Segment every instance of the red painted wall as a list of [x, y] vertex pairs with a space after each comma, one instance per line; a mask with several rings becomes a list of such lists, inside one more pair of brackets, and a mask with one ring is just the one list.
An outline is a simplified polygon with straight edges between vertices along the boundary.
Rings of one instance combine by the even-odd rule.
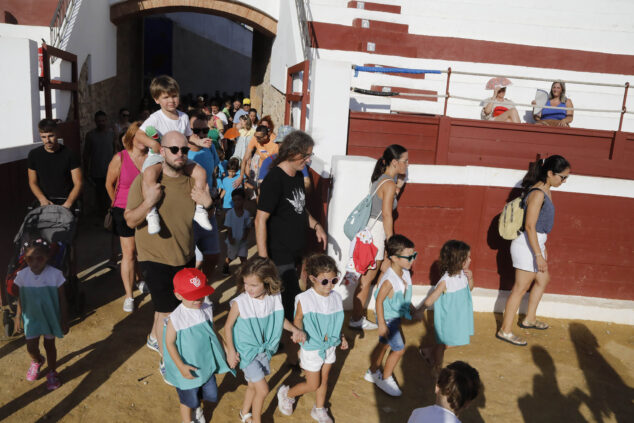
[[[634, 251], [634, 199], [559, 192], [553, 191], [553, 199], [556, 209], [555, 224], [547, 242], [548, 263], [552, 278], [546, 292], [559, 294], [634, 300], [634, 262], [632, 258]], [[477, 287], [510, 290], [515, 279], [509, 250], [510, 242], [500, 238], [497, 231], [497, 217], [512, 191], [506, 188], [450, 185], [408, 184], [400, 198], [395, 229], [415, 241], [419, 257], [414, 268], [414, 282], [418, 284], [435, 283], [440, 276], [434, 266], [443, 243], [450, 239], [461, 239], [472, 246], [473, 269]]]
[[[525, 170], [536, 155], [562, 154], [571, 162], [573, 174], [634, 179], [634, 134], [629, 133], [568, 128], [549, 128], [532, 125], [500, 123], [456, 118], [350, 112], [348, 154], [379, 157], [387, 145], [397, 143], [408, 148], [410, 164], [437, 164], [485, 166]], [[555, 225], [547, 243], [552, 280], [547, 293], [634, 300], [634, 199], [552, 191], [556, 210]], [[395, 229], [413, 239], [420, 254], [415, 266], [414, 282], [420, 284], [435, 283], [439, 276], [433, 265], [444, 242], [450, 239], [461, 239], [472, 246], [473, 268], [478, 286], [494, 289], [510, 289], [515, 278], [509, 251], [510, 242], [500, 238], [497, 232], [497, 216], [506, 202], [520, 193], [507, 188], [452, 185], [408, 184], [400, 198]]]
[[366, 51], [366, 42], [375, 42], [375, 54], [479, 63], [487, 63], [589, 72], [630, 75], [634, 66], [634, 55], [614, 54], [496, 42], [450, 37], [444, 37], [413, 34], [405, 34], [401, 31], [389, 31], [378, 29], [368, 29], [318, 22], [309, 22], [312, 46], [316, 48], [349, 51]]
[[49, 27], [59, 0], [3, 0], [0, 5], [0, 18], [2, 23], [10, 23], [23, 25], [48, 26]]
[[628, 179], [634, 179], [634, 133], [571, 128], [553, 128], [527, 124], [518, 124], [433, 116], [400, 115], [375, 113], [351, 112], [349, 124], [348, 154], [379, 157], [387, 145], [397, 143], [406, 147], [410, 153], [410, 163], [431, 164], [469, 165], [518, 169], [526, 169], [528, 163], [538, 154], [544, 157], [554, 154], [560, 154], [566, 157], [572, 165], [574, 173], [578, 174]]

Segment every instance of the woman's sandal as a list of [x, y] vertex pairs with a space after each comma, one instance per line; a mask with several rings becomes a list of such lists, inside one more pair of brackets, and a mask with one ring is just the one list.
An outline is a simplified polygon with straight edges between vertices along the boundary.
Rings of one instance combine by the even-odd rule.
[[518, 346], [526, 346], [527, 342], [521, 338], [515, 335], [511, 332], [512, 333], [505, 333], [500, 330], [496, 334], [496, 338], [500, 339], [501, 340], [512, 344]]
[[252, 422], [252, 414], [250, 413], [243, 415], [240, 410], [239, 412], [239, 416], [242, 423]]
[[545, 330], [549, 328], [549, 325], [546, 323], [538, 320], [534, 320], [536, 321], [532, 323], [529, 323], [525, 321], [520, 321], [518, 325], [522, 328], [525, 329], [530, 329]]

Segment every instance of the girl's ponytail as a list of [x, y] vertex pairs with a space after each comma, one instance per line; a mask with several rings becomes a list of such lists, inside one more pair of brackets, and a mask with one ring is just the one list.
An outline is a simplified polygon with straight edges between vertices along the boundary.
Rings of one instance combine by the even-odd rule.
[[405, 147], [397, 144], [394, 144], [389, 146], [384, 150], [383, 154], [377, 161], [374, 169], [372, 174], [371, 181], [373, 183], [385, 172], [387, 168], [393, 160], [397, 160], [407, 151]]

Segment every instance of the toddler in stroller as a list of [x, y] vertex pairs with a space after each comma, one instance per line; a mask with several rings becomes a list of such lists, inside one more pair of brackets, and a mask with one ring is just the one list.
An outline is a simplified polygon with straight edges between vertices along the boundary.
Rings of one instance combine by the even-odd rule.
[[74, 273], [73, 257], [74, 253], [72, 245], [76, 226], [76, 218], [70, 210], [58, 205], [49, 205], [35, 208], [28, 212], [19, 230], [14, 239], [14, 255], [9, 265], [6, 279], [4, 284], [0, 284], [0, 300], [2, 308], [4, 336], [8, 337], [14, 333], [21, 333], [22, 318], [17, 307], [18, 290], [15, 289], [15, 281], [19, 272], [27, 267], [26, 253], [28, 252], [28, 245], [35, 240], [45, 241], [47, 253], [47, 264], [54, 268], [58, 269], [66, 282], [63, 284], [65, 296], [68, 301], [69, 311], [78, 316], [82, 315], [85, 299], [84, 294], [80, 291], [76, 275]]

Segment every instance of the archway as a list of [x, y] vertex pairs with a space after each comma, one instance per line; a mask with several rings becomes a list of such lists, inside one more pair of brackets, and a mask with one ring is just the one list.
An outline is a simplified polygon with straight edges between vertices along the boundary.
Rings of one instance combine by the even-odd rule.
[[277, 32], [277, 21], [265, 13], [246, 4], [225, 0], [196, 1], [188, 0], [130, 0], [110, 6], [110, 18], [113, 23], [117, 24], [128, 18], [152, 14], [176, 12], [180, 11], [218, 15], [250, 26], [256, 30], [269, 37], [275, 36]]

